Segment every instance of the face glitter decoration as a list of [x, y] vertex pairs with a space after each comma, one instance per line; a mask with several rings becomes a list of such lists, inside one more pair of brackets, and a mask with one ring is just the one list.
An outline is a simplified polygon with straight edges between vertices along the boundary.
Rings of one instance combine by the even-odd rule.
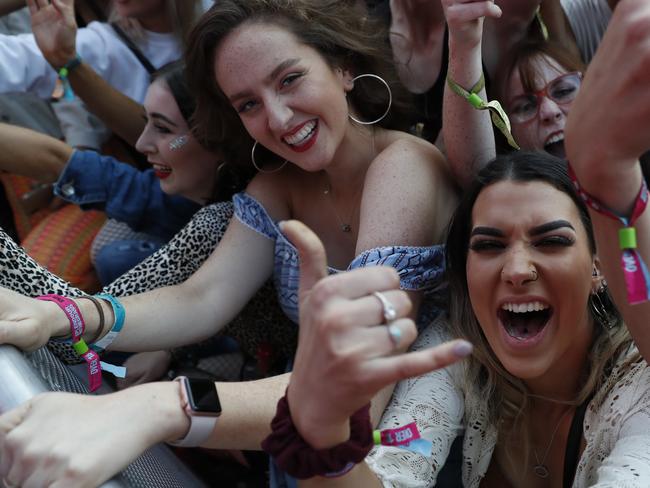
[[178, 150], [184, 146], [186, 145], [189, 140], [189, 138], [187, 135], [183, 135], [176, 138], [169, 143], [169, 146], [170, 150], [174, 151]]

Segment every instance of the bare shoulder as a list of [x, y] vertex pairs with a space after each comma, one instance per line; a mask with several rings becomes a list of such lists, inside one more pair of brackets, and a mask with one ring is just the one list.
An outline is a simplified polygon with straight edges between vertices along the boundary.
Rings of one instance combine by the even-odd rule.
[[293, 165], [287, 164], [282, 170], [272, 173], [264, 173], [260, 172], [255, 175], [247, 187], [245, 192], [260, 202], [270, 216], [276, 221], [289, 219], [291, 217], [290, 206], [291, 195], [290, 190], [292, 181], [295, 179]]
[[378, 136], [377, 143], [378, 154], [370, 165], [366, 179], [366, 184], [376, 178], [385, 179], [383, 178], [399, 177], [403, 179], [404, 184], [408, 185], [414, 182], [424, 183], [437, 179], [448, 182], [449, 186], [453, 186], [451, 175], [445, 157], [433, 144], [409, 134], [397, 131], [385, 131]]

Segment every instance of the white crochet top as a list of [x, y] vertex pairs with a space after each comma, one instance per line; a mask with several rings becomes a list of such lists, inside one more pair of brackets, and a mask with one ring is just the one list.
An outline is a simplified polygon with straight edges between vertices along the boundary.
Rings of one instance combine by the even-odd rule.
[[[497, 440], [497, 431], [494, 425], [488, 425], [485, 406], [480, 403], [476, 394], [467, 396], [466, 404], [458, 386], [462, 370], [459, 365], [398, 383], [381, 421], [381, 428], [390, 428], [416, 421], [422, 437], [434, 442], [432, 455], [428, 457], [401, 449], [379, 446], [372, 450], [365, 460], [386, 487], [433, 487], [439, 470], [445, 461], [454, 438], [464, 430], [462, 479], [465, 488], [478, 488], [488, 469]], [[573, 487], [647, 488], [650, 484], [650, 369], [644, 360], [628, 365], [625, 360], [637, 351], [632, 347], [615, 365], [607, 381], [589, 403], [583, 424], [586, 446], [578, 465]], [[445, 316], [435, 320], [419, 337], [413, 349], [431, 347], [448, 339], [448, 327]]]

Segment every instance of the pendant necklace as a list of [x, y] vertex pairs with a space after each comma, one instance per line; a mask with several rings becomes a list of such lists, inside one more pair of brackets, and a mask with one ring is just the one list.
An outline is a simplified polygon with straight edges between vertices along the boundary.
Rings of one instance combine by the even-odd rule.
[[[331, 196], [331, 186], [328, 180], [323, 193], [328, 197], [331, 206], [339, 224], [340, 230], [345, 233], [350, 233], [352, 230], [351, 222], [355, 211], [358, 206], [358, 202], [353, 206], [349, 215], [348, 216], [347, 221], [343, 221], [340, 216], [336, 208], [336, 206]], [[355, 195], [355, 200], [359, 193], [359, 190]]]
[[540, 478], [544, 479], [548, 478], [550, 472], [548, 467], [545, 463], [547, 457], [549, 453], [554, 440], [556, 434], [562, 421], [566, 415], [571, 409], [569, 408], [563, 413], [555, 427], [555, 428], [552, 434], [551, 439], [545, 451], [541, 461], [538, 456], [535, 448], [533, 448], [533, 454], [534, 454], [536, 463], [533, 468], [533, 472]]
[[[346, 233], [350, 233], [352, 230], [351, 222], [355, 212], [360, 203], [360, 199], [357, 198], [363, 187], [363, 182], [353, 197], [355, 202], [346, 221], [341, 218], [336, 208], [335, 202], [333, 201], [331, 185], [327, 173], [325, 173], [326, 181], [326, 185], [323, 192], [329, 200], [342, 232]], [[375, 136], [373, 131], [371, 142], [371, 148], [373, 161], [375, 156]]]

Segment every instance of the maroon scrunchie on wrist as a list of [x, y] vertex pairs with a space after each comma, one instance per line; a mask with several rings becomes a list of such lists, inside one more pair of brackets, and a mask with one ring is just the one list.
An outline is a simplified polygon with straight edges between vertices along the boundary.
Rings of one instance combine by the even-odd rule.
[[275, 416], [271, 424], [272, 432], [262, 443], [263, 450], [273, 457], [278, 467], [291, 476], [298, 479], [307, 479], [317, 476], [335, 475], [346, 472], [351, 463], [361, 463], [373, 446], [373, 431], [370, 419], [370, 404], [366, 405], [353, 414], [350, 420], [350, 440], [327, 449], [315, 449], [304, 440], [293, 424], [286, 395], [279, 400]]

